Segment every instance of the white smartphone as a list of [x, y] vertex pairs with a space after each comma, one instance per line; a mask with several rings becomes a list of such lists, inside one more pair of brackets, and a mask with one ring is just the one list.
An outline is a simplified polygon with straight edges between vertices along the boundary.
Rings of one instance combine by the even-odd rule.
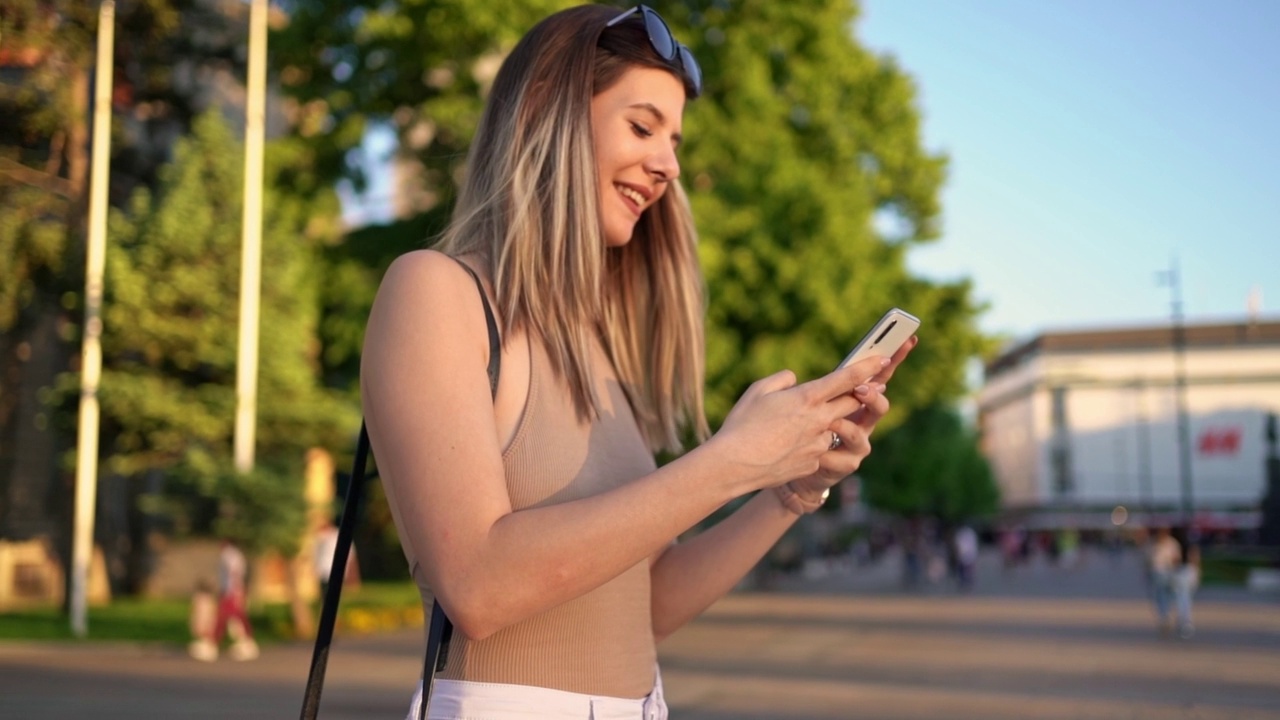
[[839, 365], [838, 369], [871, 356], [890, 357], [910, 338], [915, 334], [920, 325], [920, 320], [912, 315], [898, 308], [892, 308], [873, 326]]

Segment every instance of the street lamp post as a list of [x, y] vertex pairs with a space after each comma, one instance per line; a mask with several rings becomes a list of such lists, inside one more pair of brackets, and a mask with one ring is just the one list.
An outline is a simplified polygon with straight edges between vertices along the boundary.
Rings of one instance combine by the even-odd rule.
[[244, 201], [242, 231], [242, 253], [236, 394], [236, 407], [233, 448], [235, 469], [242, 474], [253, 470], [255, 450], [261, 278], [261, 255], [266, 57], [268, 0], [251, 0], [249, 61], [247, 85], [245, 145]]
[[82, 338], [81, 389], [78, 419], [76, 470], [69, 610], [71, 628], [75, 637], [85, 637], [88, 631], [87, 605], [88, 585], [92, 565], [94, 524], [97, 491], [100, 411], [98, 400], [98, 386], [101, 375], [101, 308], [104, 284], [110, 151], [111, 99], [113, 76], [115, 0], [103, 0], [99, 7], [94, 82], [92, 150], [88, 229], [86, 249], [85, 319]]
[[1181, 489], [1181, 515], [1184, 524], [1189, 528], [1193, 518], [1194, 501], [1191, 462], [1191, 441], [1187, 405], [1186, 370], [1185, 365], [1186, 341], [1179, 268], [1176, 256], [1171, 262], [1170, 270], [1159, 273], [1160, 282], [1171, 287], [1172, 341], [1174, 353], [1174, 385], [1177, 420], [1179, 473]]

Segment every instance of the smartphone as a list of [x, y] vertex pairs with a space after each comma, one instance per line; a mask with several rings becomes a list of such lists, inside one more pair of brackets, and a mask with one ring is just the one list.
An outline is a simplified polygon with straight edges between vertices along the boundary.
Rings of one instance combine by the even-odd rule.
[[906, 311], [896, 308], [892, 308], [882, 316], [838, 366], [840, 368], [871, 356], [890, 357], [910, 338], [915, 334], [920, 325], [920, 320]]

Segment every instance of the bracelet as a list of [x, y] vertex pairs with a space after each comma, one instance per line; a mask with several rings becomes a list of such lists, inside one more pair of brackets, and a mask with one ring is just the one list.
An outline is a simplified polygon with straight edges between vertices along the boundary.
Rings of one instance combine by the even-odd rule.
[[823, 505], [830, 495], [830, 489], [825, 489], [818, 500], [805, 500], [792, 488], [791, 481], [773, 488], [777, 495], [780, 502], [784, 508], [798, 515], [809, 514], [813, 513]]

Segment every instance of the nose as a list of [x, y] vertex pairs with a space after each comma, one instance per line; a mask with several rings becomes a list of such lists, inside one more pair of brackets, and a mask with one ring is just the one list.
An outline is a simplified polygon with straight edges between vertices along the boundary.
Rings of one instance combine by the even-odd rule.
[[678, 158], [674, 147], [663, 145], [646, 159], [644, 166], [646, 171], [660, 182], [669, 182], [675, 180], [680, 175], [680, 167]]

